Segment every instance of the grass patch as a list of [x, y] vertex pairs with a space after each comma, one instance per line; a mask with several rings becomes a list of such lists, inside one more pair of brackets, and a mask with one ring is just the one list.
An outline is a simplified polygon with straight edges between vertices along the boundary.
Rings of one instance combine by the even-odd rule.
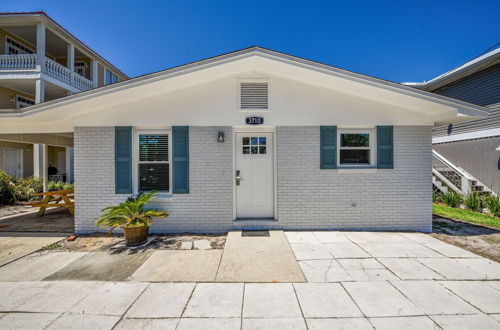
[[439, 204], [433, 203], [433, 214], [440, 215], [454, 219], [461, 220], [473, 223], [491, 226], [500, 229], [500, 218], [495, 217], [477, 212], [455, 208]]
[[60, 247], [60, 244], [58, 243], [53, 243], [49, 245], [43, 247], [42, 250], [52, 250], [56, 249]]

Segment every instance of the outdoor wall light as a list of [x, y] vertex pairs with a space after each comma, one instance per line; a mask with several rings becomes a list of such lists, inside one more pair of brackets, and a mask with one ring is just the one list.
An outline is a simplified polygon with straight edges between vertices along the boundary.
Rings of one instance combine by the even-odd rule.
[[224, 141], [224, 132], [220, 131], [218, 134], [217, 142], [219, 143], [223, 143]]

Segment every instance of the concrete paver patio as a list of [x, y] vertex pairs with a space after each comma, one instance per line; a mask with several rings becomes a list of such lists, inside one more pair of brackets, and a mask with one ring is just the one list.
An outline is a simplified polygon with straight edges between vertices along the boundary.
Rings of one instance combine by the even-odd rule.
[[[168, 267], [162, 267], [161, 261], [140, 266], [129, 282], [77, 281], [38, 281], [42, 275], [33, 276], [33, 281], [17, 282], [10, 277], [5, 278], [13, 282], [0, 282], [0, 329], [72, 329], [136, 329], [141, 328], [186, 329], [399, 329], [500, 329], [500, 265], [487, 259], [449, 247], [424, 234], [391, 233], [294, 232], [286, 234], [293, 251], [300, 256], [299, 265], [309, 283], [170, 283], [152, 283], [142, 278], [152, 278], [168, 272]], [[11, 266], [0, 267], [0, 276], [14, 272]], [[394, 246], [402, 246], [401, 257], [395, 257]], [[391, 258], [380, 249], [380, 245], [389, 247]], [[73, 256], [77, 262], [89, 255]], [[215, 281], [216, 271], [211, 271], [211, 282]], [[20, 264], [21, 259], [9, 265]], [[53, 260], [65, 259], [60, 256]]]

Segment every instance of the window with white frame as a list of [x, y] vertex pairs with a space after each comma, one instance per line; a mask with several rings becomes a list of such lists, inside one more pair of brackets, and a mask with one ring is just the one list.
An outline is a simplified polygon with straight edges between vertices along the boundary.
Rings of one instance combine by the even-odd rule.
[[136, 167], [135, 171], [137, 178], [137, 192], [151, 191], [154, 190], [161, 192], [170, 192], [170, 161], [169, 134], [164, 131], [145, 130], [136, 132], [136, 146], [135, 151]]
[[338, 166], [372, 166], [374, 163], [374, 129], [340, 129], [338, 135]]
[[33, 50], [17, 41], [6, 36], [5, 53], [9, 55], [24, 54], [33, 54], [34, 52]]
[[105, 72], [105, 85], [106, 85], [118, 82], [118, 76], [110, 71], [106, 69]]
[[87, 66], [85, 62], [83, 61], [78, 61], [74, 62], [74, 71], [78, 74], [85, 77], [86, 71], [86, 66]]
[[35, 100], [18, 95], [16, 97], [16, 108], [19, 109], [30, 106], [35, 104]]

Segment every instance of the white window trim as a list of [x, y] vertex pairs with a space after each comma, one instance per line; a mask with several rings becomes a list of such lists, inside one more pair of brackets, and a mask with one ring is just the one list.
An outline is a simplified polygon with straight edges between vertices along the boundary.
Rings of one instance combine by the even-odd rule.
[[[372, 127], [368, 128], [337, 128], [337, 165], [338, 169], [359, 168], [376, 168], [376, 132], [375, 128]], [[370, 149], [370, 164], [341, 164], [340, 157], [340, 149], [361, 149], [359, 150]], [[369, 147], [341, 147], [341, 134], [369, 134]]]
[[172, 194], [173, 181], [172, 172], [173, 163], [172, 165], [172, 131], [169, 127], [168, 129], [133, 129], [133, 133], [132, 160], [132, 189], [133, 195], [137, 195], [139, 192], [138, 188], [139, 186], [138, 168], [139, 162], [139, 135], [144, 134], [168, 134], [168, 153], [169, 175], [169, 191], [158, 191], [160, 198], [170, 197]]
[[[32, 55], [36, 53], [34, 49], [32, 47], [25, 45], [27, 44], [11, 37], [7, 36], [5, 36], [5, 47], [4, 52], [5, 50], [5, 55], [9, 55], [8, 51], [9, 49], [10, 44], [9, 43], [7, 40], [11, 40], [20, 44], [24, 47], [32, 51]], [[28, 53], [24, 53], [24, 50], [18, 49], [23, 52], [22, 54], [30, 54]], [[11, 45], [14, 47], [16, 46]]]
[[[21, 108], [20, 106], [21, 104], [25, 105], [25, 107], [31, 106], [35, 104], [35, 101], [34, 99], [27, 97], [25, 97], [21, 95], [16, 95], [15, 101], [16, 107], [16, 109], [20, 109]], [[34, 104], [30, 104], [20, 101], [19, 98], [23, 98], [32, 101]]]
[[[266, 113], [270, 112], [271, 104], [271, 86], [270, 81], [269, 79], [261, 78], [240, 78], [242, 79], [238, 79], [238, 90], [237, 94], [238, 98], [238, 111], [241, 112], [245, 113], [254, 112]], [[242, 109], [241, 104], [241, 84], [244, 83], [253, 83], [267, 83], [268, 90], [267, 109]]]

